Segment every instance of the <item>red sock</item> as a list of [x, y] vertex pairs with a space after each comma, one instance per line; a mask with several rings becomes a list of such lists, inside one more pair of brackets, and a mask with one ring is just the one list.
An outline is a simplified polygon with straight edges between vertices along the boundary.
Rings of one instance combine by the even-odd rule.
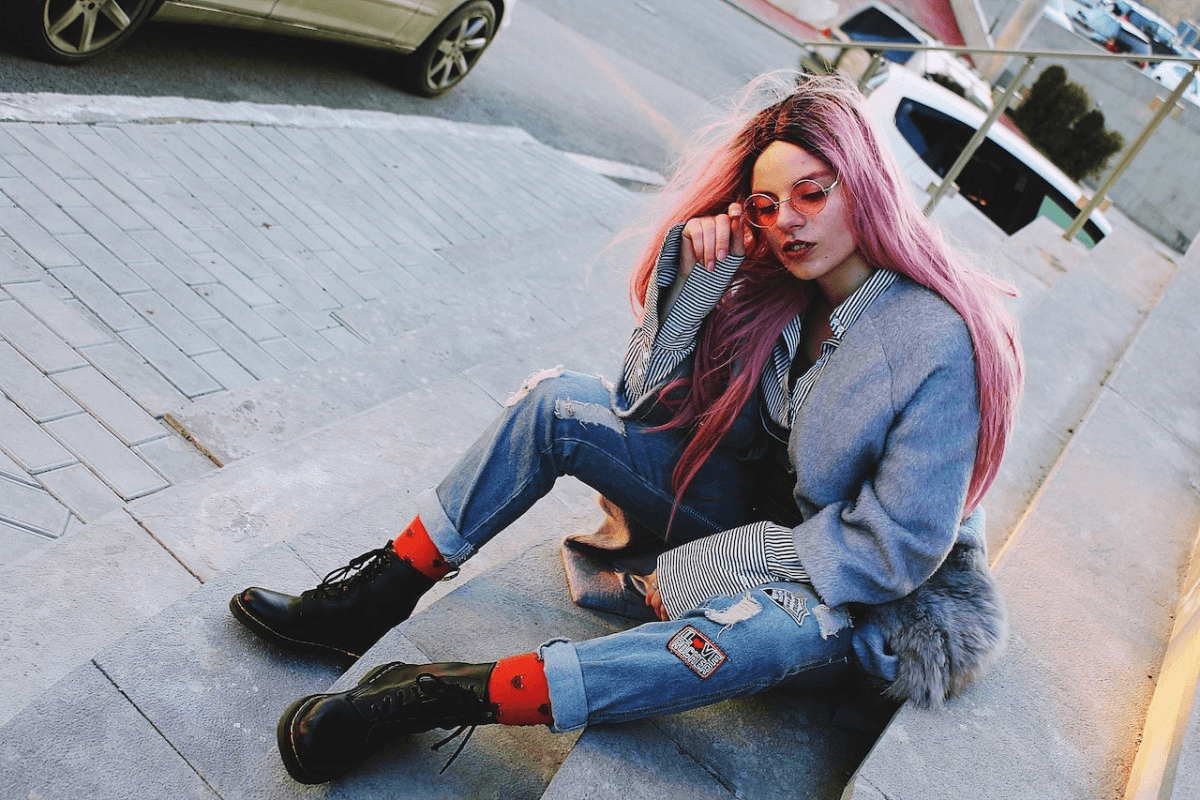
[[498, 661], [490, 676], [488, 686], [488, 699], [497, 709], [497, 722], [506, 725], [532, 725], [552, 723], [548, 686], [543, 664], [535, 652], [522, 655], [514, 656]]
[[442, 556], [430, 538], [419, 517], [416, 517], [404, 531], [392, 541], [392, 546], [398, 557], [431, 579], [439, 580], [449, 573], [453, 567]]

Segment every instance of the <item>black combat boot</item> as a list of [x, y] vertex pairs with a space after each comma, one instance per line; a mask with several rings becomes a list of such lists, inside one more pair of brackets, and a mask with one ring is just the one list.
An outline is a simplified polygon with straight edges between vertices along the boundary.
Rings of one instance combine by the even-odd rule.
[[330, 572], [319, 586], [296, 597], [256, 587], [246, 589], [231, 599], [229, 607], [236, 618], [257, 635], [274, 643], [342, 659], [357, 659], [389, 630], [408, 618], [418, 600], [435, 582], [397, 556], [389, 542], [383, 547], [357, 557], [346, 566]]
[[[496, 723], [496, 710], [488, 700], [488, 681], [495, 664], [470, 664], [450, 663], [413, 665], [397, 662], [376, 667], [366, 674], [355, 688], [346, 692], [308, 696], [293, 703], [282, 716], [277, 727], [278, 748], [288, 774], [300, 783], [315, 784], [334, 780], [364, 761], [378, 746], [401, 737], [438, 728], [456, 730], [435, 749], [466, 730], [468, 738], [476, 725]], [[451, 761], [467, 742], [465, 737]]]

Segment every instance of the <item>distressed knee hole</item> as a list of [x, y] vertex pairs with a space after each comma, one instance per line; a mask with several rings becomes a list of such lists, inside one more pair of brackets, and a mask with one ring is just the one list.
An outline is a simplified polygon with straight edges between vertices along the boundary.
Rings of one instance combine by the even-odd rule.
[[722, 632], [736, 624], [752, 618], [762, 612], [762, 607], [751, 595], [747, 594], [737, 602], [725, 609], [706, 609], [704, 613], [705, 617], [716, 624], [723, 626]]
[[600, 425], [608, 428], [622, 435], [625, 435], [625, 426], [623, 421], [616, 416], [610, 408], [592, 403], [585, 403], [565, 398], [555, 401], [555, 415], [560, 419], [574, 419], [585, 425]]
[[831, 636], [837, 636], [839, 632], [852, 626], [852, 618], [847, 611], [841, 608], [832, 608], [824, 604], [820, 604], [813, 609], [813, 613], [819, 624], [822, 639], [827, 639]]
[[563, 370], [563, 365], [558, 366], [533, 373], [527, 378], [517, 391], [508, 396], [504, 404], [506, 408], [514, 405], [525, 397], [543, 380], [561, 377]]

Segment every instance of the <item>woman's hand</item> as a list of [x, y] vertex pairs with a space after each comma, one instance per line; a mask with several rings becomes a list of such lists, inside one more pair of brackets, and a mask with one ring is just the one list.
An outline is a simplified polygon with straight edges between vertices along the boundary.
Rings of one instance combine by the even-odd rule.
[[753, 243], [753, 234], [744, 221], [742, 205], [738, 203], [731, 203], [727, 213], [708, 217], [696, 217], [686, 223], [683, 232], [680, 262], [680, 275], [685, 279], [696, 264], [701, 264], [710, 272], [715, 269], [716, 263], [730, 254], [742, 256]]
[[640, 579], [645, 589], [646, 603], [655, 613], [659, 619], [665, 621], [669, 620], [669, 616], [666, 611], [658, 588], [657, 570]]

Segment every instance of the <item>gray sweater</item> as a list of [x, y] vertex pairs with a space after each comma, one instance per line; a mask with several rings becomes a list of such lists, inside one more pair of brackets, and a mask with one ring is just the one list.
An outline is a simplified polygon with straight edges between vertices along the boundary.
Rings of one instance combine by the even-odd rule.
[[[870, 302], [842, 334], [840, 342], [801, 404], [794, 409], [788, 450], [796, 481], [794, 496], [804, 521], [790, 532], [801, 567], [827, 606], [855, 603], [878, 604], [906, 595], [932, 575], [958, 538], [982, 538], [978, 526], [959, 527], [978, 440], [979, 412], [972, 345], [964, 321], [941, 297], [901, 276]], [[634, 335], [614, 399], [619, 413], [633, 415], [650, 400], [694, 350], [695, 330], [734, 275], [742, 259], [730, 256], [711, 273], [696, 268], [670, 309], [658, 309], [658, 289], [670, 285], [677, 269], [677, 231], [668, 236], [648, 295], [646, 320]], [[726, 559], [730, 544], [719, 534], [684, 545], [690, 562], [720, 552]], [[672, 575], [659, 574], [665, 602], [670, 600]], [[754, 526], [769, 539], [773, 522]], [[739, 540], [754, 540], [739, 528]]]

